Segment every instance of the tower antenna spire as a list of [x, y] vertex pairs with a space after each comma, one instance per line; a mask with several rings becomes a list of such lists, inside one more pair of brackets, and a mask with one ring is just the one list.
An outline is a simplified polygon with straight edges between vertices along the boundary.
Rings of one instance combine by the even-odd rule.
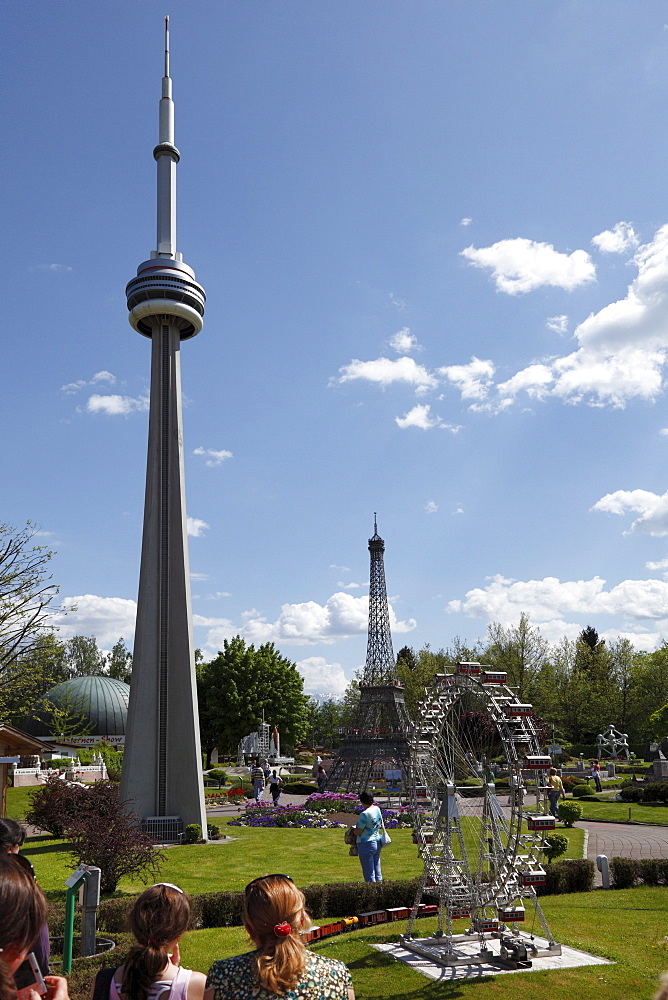
[[169, 55], [169, 14], [165, 18], [165, 69], [164, 76], [168, 78], [170, 76]]

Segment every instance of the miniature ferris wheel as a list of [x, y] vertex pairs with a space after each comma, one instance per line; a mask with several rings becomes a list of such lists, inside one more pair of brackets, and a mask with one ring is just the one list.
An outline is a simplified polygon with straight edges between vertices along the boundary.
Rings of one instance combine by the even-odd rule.
[[[547, 776], [552, 760], [541, 753], [531, 705], [521, 703], [506, 683], [506, 674], [476, 663], [460, 662], [452, 672], [437, 675], [419, 710], [411, 741], [409, 792], [414, 822], [414, 839], [425, 867], [403, 942], [405, 947], [448, 965], [490, 961], [492, 939], [501, 942], [496, 961], [512, 966], [539, 955], [560, 954], [560, 946], [554, 942], [536, 896], [536, 887], [547, 880], [540, 858], [544, 834], [556, 826], [547, 806]], [[413, 940], [413, 923], [425, 899], [438, 900], [438, 929], [425, 952], [426, 942]], [[541, 949], [517, 925], [525, 925], [527, 901], [533, 909], [533, 924], [546, 940]], [[481, 943], [477, 958], [468, 947], [464, 958], [458, 951], [459, 939]], [[507, 794], [497, 795], [494, 777], [507, 779]], [[525, 799], [535, 799], [531, 809], [525, 809]], [[466, 933], [452, 934], [455, 926]]]

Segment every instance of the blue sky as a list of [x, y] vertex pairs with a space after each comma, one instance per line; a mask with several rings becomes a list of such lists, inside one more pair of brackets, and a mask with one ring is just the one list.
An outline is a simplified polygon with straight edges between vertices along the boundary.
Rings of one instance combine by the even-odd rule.
[[53, 577], [78, 610], [61, 621], [62, 635], [95, 634], [106, 649], [122, 634], [131, 646], [141, 541], [150, 347], [128, 324], [123, 287], [155, 244], [155, 164], [164, 13], [170, 13], [178, 164], [178, 246], [208, 292], [204, 331], [183, 347], [184, 431], [196, 641], [209, 655], [237, 631], [255, 643], [270, 640], [301, 666], [308, 692], [339, 695], [365, 655], [368, 552], [374, 510], [384, 539], [395, 649], [484, 637], [488, 621], [515, 623], [524, 610], [552, 642], [592, 624], [605, 636], [627, 635], [642, 650], [668, 639], [668, 421], [665, 380], [668, 351], [668, 153], [664, 115], [668, 91], [668, 17], [664, 3], [385, 0], [102, 2], [1, 3], [5, 43], [2, 65], [5, 362], [2, 367], [3, 465], [2, 520], [18, 526], [31, 518], [54, 550]]

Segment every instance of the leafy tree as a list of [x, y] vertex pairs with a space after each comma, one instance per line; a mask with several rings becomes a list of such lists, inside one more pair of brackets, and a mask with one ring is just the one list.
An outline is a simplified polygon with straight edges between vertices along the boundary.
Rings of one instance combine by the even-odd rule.
[[0, 672], [0, 721], [22, 728], [26, 720], [40, 705], [45, 694], [54, 686], [68, 679], [65, 663], [65, 645], [53, 634], [46, 634], [41, 636], [36, 645], [19, 653], [16, 659]]
[[117, 641], [112, 648], [111, 653], [108, 659], [108, 672], [110, 677], [120, 680], [126, 683], [130, 683], [133, 657], [125, 645], [125, 640], [121, 637]]
[[239, 635], [229, 641], [225, 640], [223, 649], [214, 660], [200, 666], [198, 673], [198, 692], [201, 741], [209, 762], [211, 752], [216, 745], [223, 753], [235, 753], [240, 739], [256, 729], [263, 716], [270, 725], [278, 728], [283, 746], [288, 746], [300, 741], [306, 733], [306, 709], [308, 700], [303, 693], [303, 680], [294, 663], [282, 656], [272, 643], [266, 643], [259, 647], [248, 646]]
[[649, 724], [651, 728], [651, 733], [655, 741], [662, 741], [668, 734], [668, 703], [651, 715], [649, 719]]
[[68, 783], [53, 774], [46, 779], [45, 783], [29, 795], [30, 803], [26, 818], [28, 824], [42, 830], [46, 830], [55, 837], [64, 837], [70, 825], [81, 811], [83, 806], [83, 799], [86, 789], [79, 785]]
[[95, 637], [74, 636], [66, 643], [66, 657], [68, 672], [70, 678], [85, 676], [103, 675], [106, 671], [106, 657], [99, 648]]
[[507, 672], [509, 684], [517, 689], [520, 701], [531, 698], [536, 679], [547, 657], [549, 647], [547, 642], [541, 635], [538, 627], [532, 627], [528, 616], [522, 611], [518, 625], [505, 628], [497, 622], [488, 625], [488, 637], [490, 645], [485, 656], [495, 668]]
[[417, 663], [415, 655], [412, 649], [404, 645], [397, 655], [397, 667], [401, 663], [404, 670], [413, 670], [417, 668]]
[[47, 572], [52, 554], [45, 546], [32, 544], [37, 529], [28, 521], [23, 528], [17, 529], [5, 523], [0, 524], [0, 670], [15, 662], [19, 655], [32, 649], [38, 644], [40, 639], [52, 627], [53, 603], [59, 589], [50, 583], [51, 577]]
[[94, 725], [87, 719], [88, 702], [85, 698], [66, 692], [65, 696], [56, 701], [46, 698], [42, 700], [38, 714], [49, 727], [51, 735], [63, 740], [73, 737], [79, 737], [89, 735]]
[[82, 791], [81, 809], [68, 823], [66, 833], [69, 844], [68, 850], [74, 860], [73, 868], [85, 864], [101, 868], [101, 889], [105, 892], [114, 892], [121, 878], [128, 876], [132, 878], [147, 875], [154, 877], [158, 875], [166, 857], [155, 848], [153, 838], [142, 830], [140, 822], [130, 813], [126, 804], [119, 801], [119, 786], [111, 782], [97, 782]]
[[337, 745], [339, 740], [338, 729], [340, 725], [341, 709], [341, 703], [332, 699], [321, 702], [311, 696], [307, 702], [305, 714], [306, 733], [305, 738], [311, 746], [321, 746], [329, 748]]

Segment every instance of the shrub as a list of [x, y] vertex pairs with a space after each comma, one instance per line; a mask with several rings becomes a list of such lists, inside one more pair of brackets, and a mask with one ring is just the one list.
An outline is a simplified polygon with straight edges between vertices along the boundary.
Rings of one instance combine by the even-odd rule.
[[57, 776], [53, 775], [46, 779], [45, 784], [31, 794], [29, 810], [26, 815], [26, 822], [30, 825], [49, 832], [55, 837], [63, 837], [71, 823], [80, 816], [83, 806], [83, 800], [88, 790], [76, 785], [69, 784]]
[[549, 864], [555, 858], [564, 853], [568, 849], [569, 843], [568, 838], [560, 834], [549, 834], [544, 838], [548, 846], [543, 849], [543, 852], [547, 858]]
[[194, 823], [192, 824], [188, 824], [185, 829], [185, 842], [190, 844], [198, 842], [202, 840], [202, 828], [200, 824]]
[[101, 889], [105, 892], [114, 892], [121, 877], [148, 874], [155, 877], [166, 857], [155, 848], [153, 839], [143, 831], [139, 822], [119, 800], [119, 786], [111, 782], [98, 782], [80, 791], [82, 807], [76, 817], [69, 822], [66, 835], [70, 843], [68, 849], [75, 862], [73, 868], [85, 864], [101, 867]]
[[204, 775], [205, 779], [215, 780], [219, 783], [219, 787], [226, 783], [228, 779], [227, 772], [221, 768], [214, 768]]
[[590, 784], [576, 784], [572, 789], [572, 794], [574, 798], [580, 798], [584, 796], [592, 794], [592, 789]]
[[289, 782], [284, 782], [282, 790], [291, 794], [302, 794], [309, 795], [317, 790], [317, 786], [316, 784], [303, 781], [293, 781]]
[[582, 814], [582, 808], [577, 802], [569, 801], [562, 801], [558, 807], [558, 818], [563, 822], [566, 827], [572, 827], [574, 822], [580, 818]]
[[592, 891], [594, 884], [594, 863], [586, 859], [566, 860], [548, 865], [546, 872], [547, 879], [544, 885], [536, 887], [537, 894], [542, 895]]
[[636, 878], [636, 863], [634, 859], [618, 857], [613, 857], [609, 863], [611, 878], [611, 883], [614, 889], [619, 889], [630, 888], [635, 884]]
[[207, 823], [207, 835], [209, 839], [213, 840], [217, 840], [221, 839], [221, 831], [219, 826], [215, 824], [211, 823]]
[[[66, 758], [54, 758], [47, 763], [48, 768], [56, 770], [62, 770], [71, 769], [73, 764], [72, 758], [64, 757]], [[83, 759], [81, 763], [85, 763]]]
[[621, 788], [620, 793], [619, 792], [621, 801], [626, 802], [638, 803], [642, 801], [643, 797], [643, 791], [642, 787], [629, 785]]
[[636, 883], [643, 883], [647, 885], [668, 885], [668, 859], [634, 859], [619, 857], [613, 857], [610, 861], [610, 867], [613, 888], [618, 889], [633, 887]]
[[643, 801], [648, 802], [659, 802], [668, 803], [668, 782], [658, 782], [649, 784], [642, 789], [643, 795]]

